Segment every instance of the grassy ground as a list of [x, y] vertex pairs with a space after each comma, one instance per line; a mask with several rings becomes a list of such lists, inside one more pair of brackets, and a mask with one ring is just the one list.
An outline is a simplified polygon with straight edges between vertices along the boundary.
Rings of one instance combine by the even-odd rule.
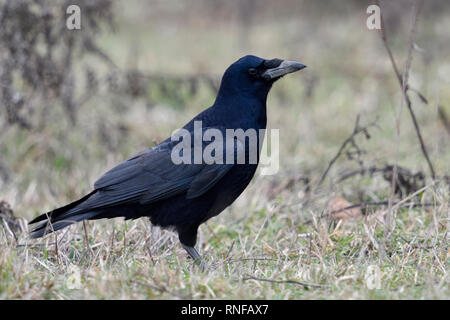
[[[309, 66], [304, 71], [284, 78], [273, 88], [268, 101], [269, 127], [280, 129], [280, 172], [273, 176], [257, 175], [240, 198], [220, 215], [200, 227], [197, 247], [210, 266], [206, 274], [193, 266], [173, 233], [151, 226], [147, 219], [125, 221], [121, 219], [81, 223], [40, 240], [27, 240], [25, 232], [16, 231], [17, 241], [6, 227], [0, 227], [0, 299], [102, 299], [205, 298], [224, 299], [450, 299], [449, 275], [450, 252], [448, 246], [449, 186], [442, 181], [432, 182], [405, 105], [400, 116], [400, 137], [396, 144], [395, 118], [401, 107], [401, 92], [378, 34], [365, 28], [365, 11], [321, 12], [311, 17], [302, 8], [274, 19], [255, 19], [245, 33], [233, 14], [226, 19], [211, 17], [200, 21], [182, 13], [184, 8], [159, 6], [152, 11], [141, 3], [118, 8], [117, 33], [104, 34], [98, 39], [102, 48], [120, 68], [134, 67], [144, 71], [174, 74], [205, 73], [220, 75], [227, 66], [242, 55], [250, 53], [269, 58], [275, 57], [299, 60]], [[12, 172], [10, 181], [0, 183], [0, 199], [9, 202], [23, 224], [38, 214], [74, 200], [89, 191], [95, 179], [115, 164], [165, 138], [213, 101], [215, 93], [201, 86], [197, 94], [187, 97], [182, 105], [167, 98], [149, 102], [145, 96], [133, 99], [103, 90], [79, 109], [77, 125], [73, 126], [62, 114], [60, 106], [55, 106], [46, 127], [30, 132], [13, 127], [4, 132], [0, 145], [3, 162]], [[415, 42], [426, 51], [415, 52], [411, 74], [411, 85], [428, 96], [429, 104], [425, 105], [412, 93], [413, 105], [436, 172], [442, 176], [450, 173], [450, 139], [438, 117], [436, 105], [450, 106], [448, 47], [449, 18], [424, 12], [420, 20]], [[361, 175], [337, 184], [338, 179], [344, 171], [359, 168], [358, 159], [366, 166], [393, 164], [395, 160], [398, 145], [398, 164], [415, 172], [423, 172], [428, 176], [420, 193], [398, 196], [394, 200], [430, 204], [425, 207], [393, 206], [392, 232], [385, 238], [383, 218], [388, 211], [387, 206], [369, 207], [361, 218], [338, 222], [320, 218], [331, 198], [339, 195], [352, 203], [388, 200], [391, 186], [381, 174]], [[355, 161], [342, 156], [332, 168], [324, 184], [316, 189], [317, 182], [342, 143], [352, 133], [357, 113], [363, 126], [378, 118], [377, 127], [369, 129], [370, 139], [358, 135], [356, 142], [365, 151]], [[402, 67], [407, 51], [409, 10], [389, 41]], [[306, 188], [305, 179], [309, 181], [312, 191]]]

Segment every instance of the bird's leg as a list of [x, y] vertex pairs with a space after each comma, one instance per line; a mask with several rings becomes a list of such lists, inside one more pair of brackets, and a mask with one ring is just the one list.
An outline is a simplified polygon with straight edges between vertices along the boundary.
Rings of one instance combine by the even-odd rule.
[[194, 261], [194, 265], [198, 265], [203, 272], [207, 266], [203, 261], [200, 255], [195, 248], [196, 239], [197, 235], [198, 224], [191, 224], [187, 225], [182, 225], [176, 226], [178, 233], [179, 239], [182, 246]]
[[200, 256], [196, 249], [193, 247], [188, 246], [183, 244], [183, 247], [191, 257], [194, 261], [194, 263], [201, 263], [201, 261], [202, 261]]
[[194, 261], [194, 265], [196, 265], [200, 266], [201, 270], [204, 271], [207, 267], [207, 266], [203, 261], [201, 258], [201, 257], [195, 248], [182, 244], [183, 247], [191, 257]]

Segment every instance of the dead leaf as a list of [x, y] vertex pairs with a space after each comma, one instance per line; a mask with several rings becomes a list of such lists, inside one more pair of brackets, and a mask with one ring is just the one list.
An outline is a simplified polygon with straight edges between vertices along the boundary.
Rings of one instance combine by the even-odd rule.
[[353, 204], [349, 202], [340, 196], [335, 196], [329, 201], [328, 205], [327, 210], [331, 215], [331, 219], [336, 220], [352, 220], [363, 216], [359, 208], [351, 208], [344, 210], [342, 209], [352, 206]]

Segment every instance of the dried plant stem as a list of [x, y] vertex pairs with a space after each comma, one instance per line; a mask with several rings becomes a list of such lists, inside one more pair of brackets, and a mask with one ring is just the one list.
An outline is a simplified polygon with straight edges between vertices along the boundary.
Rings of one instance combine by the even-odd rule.
[[[376, 202], [364, 202], [352, 205], [336, 210], [334, 210], [326, 214], [324, 214], [320, 216], [321, 218], [325, 217], [330, 216], [337, 213], [355, 208], [361, 208], [375, 206], [389, 205], [389, 201], [378, 201]], [[392, 206], [411, 207], [431, 207], [436, 205], [436, 203], [413, 203], [415, 202], [408, 203], [404, 203], [401, 201], [397, 201], [399, 202], [392, 202], [391, 204]]]
[[248, 276], [243, 278], [242, 277], [242, 281], [253, 280], [257, 281], [261, 281], [275, 283], [287, 283], [299, 285], [304, 287], [307, 288], [311, 287], [316, 288], [323, 288], [328, 286], [318, 284], [303, 282], [304, 281], [290, 280], [275, 280], [250, 276]]
[[160, 286], [136, 280], [130, 280], [130, 282], [136, 284], [152, 289], [156, 290], [162, 293], [168, 293], [173, 296], [183, 300], [191, 298], [192, 297], [187, 297], [183, 295], [181, 295], [177, 293], [167, 289], [165, 286]]
[[446, 113], [441, 105], [438, 105], [438, 114], [449, 136], [450, 136], [450, 121]]
[[92, 249], [89, 244], [89, 239], [87, 231], [86, 222], [87, 221], [83, 220], [83, 226], [85, 238], [85, 245], [87, 249], [88, 247], [88, 249], [93, 256], [94, 253]]
[[[404, 71], [402, 76], [398, 68], [390, 48], [387, 42], [385, 27], [382, 14], [380, 15], [382, 27], [381, 30], [381, 36], [385, 48], [389, 57], [396, 76], [402, 89], [402, 93], [413, 122], [420, 144], [422, 152], [427, 161], [432, 178], [435, 179], [435, 172], [424, 143], [418, 122], [413, 110], [411, 101], [408, 94], [409, 89], [408, 84], [409, 72], [412, 60], [412, 52], [414, 45], [414, 40], [415, 30], [417, 22], [417, 18], [420, 12], [422, 1], [416, 0], [413, 4], [413, 12], [409, 42], [408, 56]], [[380, 5], [378, 0], [376, 4]]]
[[[396, 118], [395, 159], [393, 170], [391, 186], [391, 193], [389, 199], [388, 211], [385, 217], [385, 227], [384, 231], [383, 244], [380, 248], [380, 261], [385, 255], [385, 244], [390, 232], [393, 199], [395, 192], [398, 167], [397, 169], [400, 137], [400, 122], [403, 105], [403, 101], [405, 102], [411, 116], [420, 144], [423, 154], [428, 164], [433, 180], [435, 179], [435, 172], [428, 155], [420, 130], [416, 117], [412, 108], [412, 104], [407, 92], [408, 86], [409, 73], [412, 62], [412, 55], [414, 44], [414, 39], [418, 15], [419, 15], [421, 7], [421, 1], [415, 0], [412, 4], [412, 14], [411, 18], [409, 39], [408, 52], [403, 74], [401, 75], [387, 41], [385, 26], [382, 14], [380, 12], [381, 25], [382, 25], [380, 34], [385, 48], [389, 57], [393, 68], [402, 90], [402, 95], [403, 97], [399, 112]], [[379, 0], [377, 0], [377, 5], [380, 5]]]
[[328, 167], [327, 168], [322, 175], [316, 187], [316, 190], [324, 181], [331, 168], [344, 151], [346, 146], [354, 141], [355, 136], [359, 134], [364, 132], [367, 136], [368, 130], [368, 128], [376, 125], [377, 120], [363, 127], [362, 128], [359, 124], [359, 115], [357, 115], [353, 132], [352, 133], [343, 143], [337, 153], [329, 163]]

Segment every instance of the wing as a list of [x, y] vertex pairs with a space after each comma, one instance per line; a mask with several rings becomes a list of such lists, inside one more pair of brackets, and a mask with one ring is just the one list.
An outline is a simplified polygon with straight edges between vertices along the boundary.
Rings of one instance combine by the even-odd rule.
[[186, 198], [189, 199], [195, 198], [200, 196], [207, 192], [214, 185], [230, 170], [233, 165], [231, 164], [217, 164], [213, 165], [206, 165], [202, 170], [192, 181], [187, 192]]
[[[142, 204], [147, 204], [173, 196], [187, 191], [187, 198], [191, 199], [201, 196], [217, 183], [232, 168], [234, 164], [175, 164], [171, 158], [172, 149], [177, 142], [166, 141], [158, 146], [143, 152], [123, 162], [106, 173], [93, 184], [99, 195], [92, 199], [90, 206], [101, 207], [130, 202], [138, 202]], [[235, 152], [243, 152], [243, 147], [239, 140], [235, 145]], [[191, 154], [195, 153], [191, 144]]]
[[[190, 199], [198, 197], [202, 195], [212, 188], [235, 164], [231, 164], [222, 163], [218, 164], [204, 165], [200, 173], [194, 178], [190, 184], [186, 197]], [[245, 157], [245, 147], [240, 140], [234, 139], [234, 160], [243, 156]], [[224, 148], [224, 153], [226, 153]]]

